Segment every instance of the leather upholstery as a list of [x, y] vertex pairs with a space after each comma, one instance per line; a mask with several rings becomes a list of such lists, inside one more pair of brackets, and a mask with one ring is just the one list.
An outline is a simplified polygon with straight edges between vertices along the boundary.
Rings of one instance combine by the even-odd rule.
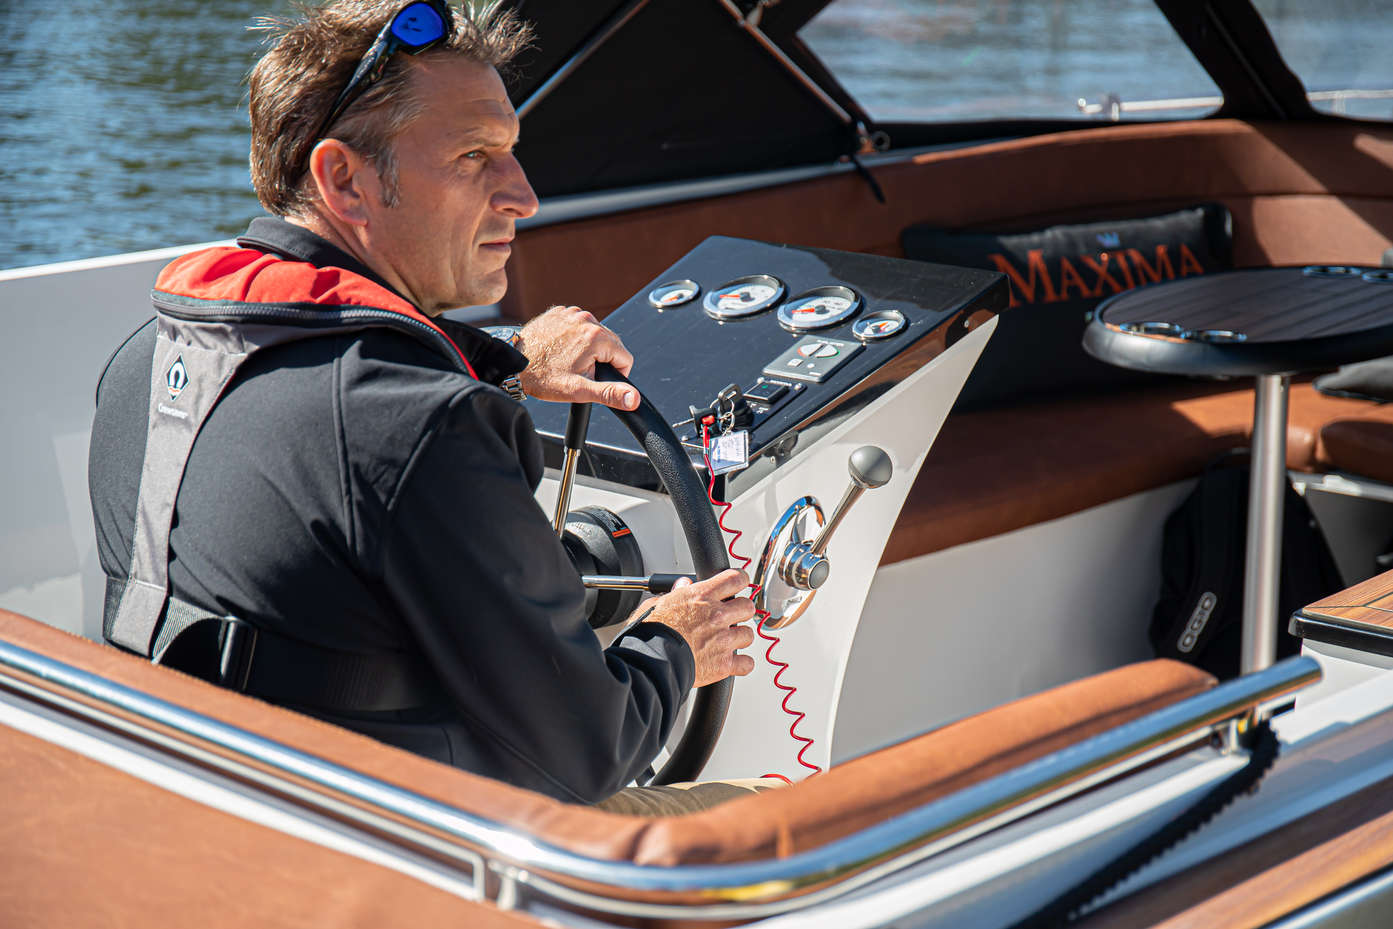
[[[849, 762], [786, 789], [756, 794], [698, 814], [662, 819], [623, 816], [565, 803], [439, 764], [309, 718], [199, 681], [0, 609], [0, 638], [418, 793], [454, 805], [557, 846], [600, 858], [654, 864], [736, 861], [769, 855], [786, 855], [821, 844], [1213, 686], [1214, 678], [1188, 665], [1154, 660], [1118, 669], [1013, 702]], [[4, 730], [0, 760], [0, 788], [9, 797], [23, 796], [26, 815], [5, 817], [12, 836], [0, 836], [0, 876], [30, 852], [33, 835], [61, 823], [70, 838], [90, 816], [96, 829], [91, 849], [73, 841], [51, 851], [55, 879], [79, 880], [87, 855], [108, 858], [113, 850], [132, 858], [140, 842], [163, 842], [161, 882], [177, 884], [185, 869], [210, 868], [209, 858], [223, 849], [234, 872], [260, 857], [272, 865], [295, 852], [278, 845], [264, 856], [253, 847], [263, 838], [238, 831], [226, 816], [200, 813], [181, 801], [162, 799], [142, 782], [93, 770], [88, 762], [52, 747], [37, 749], [16, 733]], [[118, 834], [126, 817], [133, 820], [130, 840]], [[177, 851], [181, 842], [191, 846], [186, 867]], [[213, 838], [227, 832], [226, 847]]]
[[[718, 234], [899, 256], [901, 229], [922, 222], [942, 228], [1008, 229], [1140, 215], [1212, 200], [1226, 205], [1234, 217], [1234, 266], [1354, 262], [1377, 265], [1393, 228], [1393, 192], [1386, 181], [1393, 162], [1393, 128], [1352, 122], [1258, 123], [1214, 119], [1124, 126], [1103, 126], [931, 152], [901, 163], [870, 167], [888, 201], [877, 203], [864, 180], [851, 171], [809, 181], [520, 230], [509, 266], [510, 287], [502, 311], [514, 319], [528, 319], [554, 303], [580, 304], [602, 317], [709, 235]], [[635, 368], [641, 384], [643, 360]]]
[[1320, 440], [1323, 460], [1333, 469], [1352, 473], [1393, 485], [1393, 405], [1370, 405], [1370, 410], [1359, 418], [1339, 419], [1328, 423], [1321, 429]]
[[544, 925], [532, 918], [464, 900], [445, 890], [377, 864], [225, 813], [37, 737], [1, 729], [0, 782], [6, 813], [0, 820], [0, 908], [5, 926], [44, 927], [78, 926], [300, 929], [311, 926], [417, 929], [422, 926], [468, 926], [480, 929], [535, 929]]
[[[1227, 118], [1153, 124], [1102, 126], [929, 152], [902, 162], [871, 167], [888, 200], [877, 204], [863, 180], [851, 172], [801, 182], [521, 230], [510, 262], [505, 314], [524, 320], [553, 303], [577, 303], [603, 316], [710, 234], [721, 234], [898, 256], [902, 229], [923, 222], [942, 228], [1010, 229], [1138, 215], [1205, 201], [1221, 202], [1233, 213], [1235, 267], [1350, 262], [1376, 264], [1393, 242], [1393, 194], [1387, 181], [1393, 162], [1393, 128], [1358, 122], [1250, 123]], [[923, 468], [882, 560], [889, 563], [1030, 525], [1194, 475], [1214, 454], [1248, 443], [1252, 408], [1250, 384], [1196, 384], [1126, 395], [1070, 399], [950, 418]], [[1331, 466], [1329, 453], [1350, 454], [1350, 431], [1368, 434], [1368, 426], [1320, 433], [1327, 421], [1380, 419], [1370, 405], [1315, 396], [1308, 387], [1294, 388], [1288, 452], [1290, 466], [1309, 471]], [[644, 361], [638, 358], [635, 377], [642, 385]]]
[[[1255, 394], [1251, 388], [1195, 382], [1174, 387], [1049, 402], [951, 416], [942, 429], [904, 505], [881, 561], [887, 564], [1019, 529], [1197, 475], [1207, 462], [1227, 450], [1249, 446]], [[1319, 471], [1334, 467], [1374, 475], [1378, 430], [1393, 422], [1393, 406], [1320, 394], [1308, 383], [1292, 384], [1289, 401], [1287, 465], [1294, 470]], [[1356, 452], [1355, 435], [1361, 436], [1369, 452]], [[1353, 466], [1358, 454], [1366, 461], [1364, 472]], [[1393, 474], [1386, 455], [1381, 473]]]

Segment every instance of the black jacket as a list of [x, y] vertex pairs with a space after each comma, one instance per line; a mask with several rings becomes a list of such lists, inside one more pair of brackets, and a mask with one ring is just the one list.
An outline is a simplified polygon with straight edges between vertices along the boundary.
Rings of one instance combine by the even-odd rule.
[[[533, 495], [543, 470], [540, 444], [525, 409], [495, 387], [464, 375], [431, 346], [396, 329], [368, 328], [345, 335], [324, 335], [260, 351], [242, 366], [195, 441], [177, 501], [170, 541], [170, 588], [174, 596], [216, 613], [233, 615], [300, 642], [360, 653], [417, 652], [437, 678], [439, 701], [417, 710], [347, 716], [316, 706], [302, 710], [455, 766], [575, 802], [602, 800], [641, 773], [660, 749], [695, 675], [692, 654], [680, 636], [661, 624], [643, 623], [603, 651], [582, 616], [584, 588]], [[127, 577], [148, 409], [154, 339], [153, 321], [119, 347], [101, 378], [91, 444], [89, 476], [100, 560], [110, 578]], [[386, 286], [367, 269], [319, 237], [282, 220], [257, 219], [238, 245], [319, 267], [336, 267]], [[468, 326], [436, 319], [485, 381], [501, 379], [526, 363], [513, 349]]]

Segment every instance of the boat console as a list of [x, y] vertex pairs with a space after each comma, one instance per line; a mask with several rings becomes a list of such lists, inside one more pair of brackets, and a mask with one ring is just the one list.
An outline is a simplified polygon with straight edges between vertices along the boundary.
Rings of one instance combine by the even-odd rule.
[[[797, 712], [808, 718], [794, 738], [809, 745], [796, 759], [806, 768], [830, 764], [838, 698], [865, 600], [891, 529], [931, 444], [1008, 300], [1007, 280], [999, 273], [878, 256], [713, 236], [662, 271], [605, 319], [637, 359], [630, 377], [644, 396], [644, 410], [617, 416], [528, 399], [527, 406], [544, 444], [549, 474], [538, 494], [590, 591], [590, 623], [613, 634], [632, 615], [641, 591], [660, 592], [680, 573], [712, 574], [728, 560], [750, 572], [770, 654], [750, 677], [716, 695], [698, 695], [686, 733], [707, 730], [705, 747], [669, 743], [673, 759], [692, 759], [679, 778], [741, 776], [750, 770], [790, 770], [789, 699], [797, 680]], [[734, 721], [713, 746], [727, 702]], [[707, 500], [707, 486], [723, 512], [719, 528]], [[781, 643], [769, 633], [800, 623]]]
[[[725, 474], [724, 499], [730, 500], [828, 430], [860, 410], [1006, 306], [1009, 297], [1005, 279], [997, 273], [879, 256], [712, 236], [660, 274], [606, 318], [605, 324], [620, 335], [637, 360], [631, 378], [672, 424], [697, 469], [704, 469], [694, 409], [709, 409], [727, 388], [739, 427], [748, 431], [748, 467]], [[596, 416], [591, 423], [578, 473], [636, 488], [659, 490], [658, 478], [634, 439], [614, 417]], [[526, 404], [546, 447], [548, 466], [562, 465], [567, 408], [530, 399]]]

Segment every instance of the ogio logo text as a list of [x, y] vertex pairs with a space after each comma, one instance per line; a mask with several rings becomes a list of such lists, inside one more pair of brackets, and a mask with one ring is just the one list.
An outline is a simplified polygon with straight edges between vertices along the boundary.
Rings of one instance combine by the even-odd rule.
[[1190, 619], [1177, 644], [1178, 650], [1183, 653], [1190, 653], [1195, 646], [1199, 637], [1209, 620], [1217, 603], [1217, 596], [1211, 592], [1204, 592], [1191, 615]]

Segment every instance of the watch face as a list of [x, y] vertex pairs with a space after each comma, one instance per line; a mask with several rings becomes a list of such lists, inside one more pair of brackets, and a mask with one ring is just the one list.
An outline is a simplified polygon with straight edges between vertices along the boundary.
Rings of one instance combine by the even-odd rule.
[[483, 327], [482, 331], [496, 339], [503, 341], [516, 348], [520, 341], [520, 327], [513, 325], [496, 325]]

